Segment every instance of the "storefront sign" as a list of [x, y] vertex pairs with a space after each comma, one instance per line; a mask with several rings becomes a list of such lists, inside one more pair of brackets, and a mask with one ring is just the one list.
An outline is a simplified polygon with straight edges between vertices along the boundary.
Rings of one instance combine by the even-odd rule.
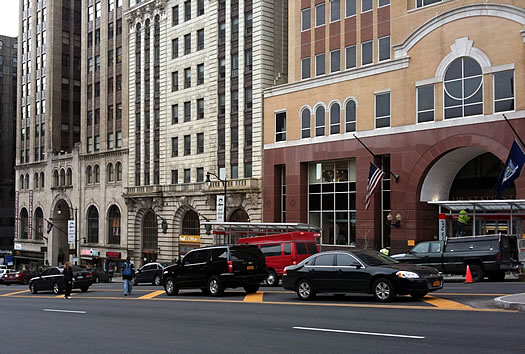
[[75, 243], [76, 229], [76, 224], [75, 220], [68, 220], [68, 243], [73, 244]]
[[179, 240], [180, 242], [191, 243], [200, 243], [200, 236], [198, 235], [180, 235]]
[[447, 238], [446, 231], [446, 215], [442, 213], [440, 214], [439, 215], [439, 240], [444, 240]]
[[217, 222], [224, 222], [224, 209], [225, 205], [224, 204], [225, 200], [225, 196], [223, 195], [217, 195], [216, 200], [216, 218]]
[[22, 245], [18, 243], [15, 243], [14, 245], [14, 249], [16, 250], [20, 250], [22, 249]]
[[121, 259], [121, 253], [119, 252], [106, 252], [106, 257], [108, 258], [112, 258]]
[[87, 256], [98, 257], [100, 256], [100, 251], [98, 250], [92, 249], [86, 250], [88, 249], [84, 249], [81, 251], [81, 255], [83, 256]]
[[410, 246], [415, 246], [415, 240], [407, 240], [407, 245]]

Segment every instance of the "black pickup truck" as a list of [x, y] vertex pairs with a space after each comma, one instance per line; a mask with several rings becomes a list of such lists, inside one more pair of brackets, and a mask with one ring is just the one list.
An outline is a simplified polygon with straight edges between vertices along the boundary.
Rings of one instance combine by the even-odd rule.
[[403, 263], [409, 263], [433, 267], [444, 273], [449, 274], [465, 275], [468, 264], [474, 281], [482, 281], [486, 275], [492, 281], [503, 281], [506, 271], [518, 271], [520, 265], [519, 260], [517, 240], [516, 236], [500, 235], [485, 235], [483, 236], [475, 236], [450, 238], [446, 241], [432, 241], [419, 243], [406, 254], [394, 255], [393, 258]]

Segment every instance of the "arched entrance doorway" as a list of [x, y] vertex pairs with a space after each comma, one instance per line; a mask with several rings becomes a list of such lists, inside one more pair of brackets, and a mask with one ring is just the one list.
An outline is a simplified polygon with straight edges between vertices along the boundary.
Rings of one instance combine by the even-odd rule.
[[142, 239], [142, 260], [144, 264], [156, 261], [158, 254], [158, 227], [156, 217], [153, 212], [149, 211], [144, 217], [142, 231], [143, 238]]
[[48, 252], [49, 256], [48, 259], [51, 265], [60, 265], [69, 260], [69, 248], [67, 231], [68, 229], [68, 222], [71, 218], [70, 209], [68, 203], [62, 199], [57, 202], [53, 211], [52, 221], [53, 225], [51, 234], [48, 245]]
[[245, 210], [241, 209], [236, 209], [230, 216], [229, 221], [232, 222], [249, 222], [250, 220], [248, 215]]
[[179, 255], [181, 256], [187, 253], [189, 250], [200, 247], [200, 222], [198, 214], [192, 210], [188, 210], [184, 216], [182, 224], [182, 228], [181, 233], [179, 237]]

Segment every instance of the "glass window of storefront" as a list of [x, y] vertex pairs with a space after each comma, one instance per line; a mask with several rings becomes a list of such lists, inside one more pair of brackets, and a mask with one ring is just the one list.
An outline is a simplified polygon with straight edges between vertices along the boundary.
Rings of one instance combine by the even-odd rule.
[[355, 225], [356, 227], [356, 174], [355, 159], [348, 160], [317, 162], [309, 164], [308, 206], [309, 214], [309, 223], [317, 225], [322, 227], [322, 232], [321, 245], [330, 245], [355, 246], [356, 238]]

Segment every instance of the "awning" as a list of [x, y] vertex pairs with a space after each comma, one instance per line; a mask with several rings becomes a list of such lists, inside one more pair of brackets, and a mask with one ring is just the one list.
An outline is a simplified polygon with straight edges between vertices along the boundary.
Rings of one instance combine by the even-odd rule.
[[525, 215], [525, 200], [510, 200], [472, 200], [450, 201], [429, 201], [428, 204], [434, 205], [438, 205], [440, 209], [444, 208], [448, 210], [452, 213], [458, 213], [462, 210], [469, 209], [479, 214], [486, 213], [494, 213], [518, 215]]

